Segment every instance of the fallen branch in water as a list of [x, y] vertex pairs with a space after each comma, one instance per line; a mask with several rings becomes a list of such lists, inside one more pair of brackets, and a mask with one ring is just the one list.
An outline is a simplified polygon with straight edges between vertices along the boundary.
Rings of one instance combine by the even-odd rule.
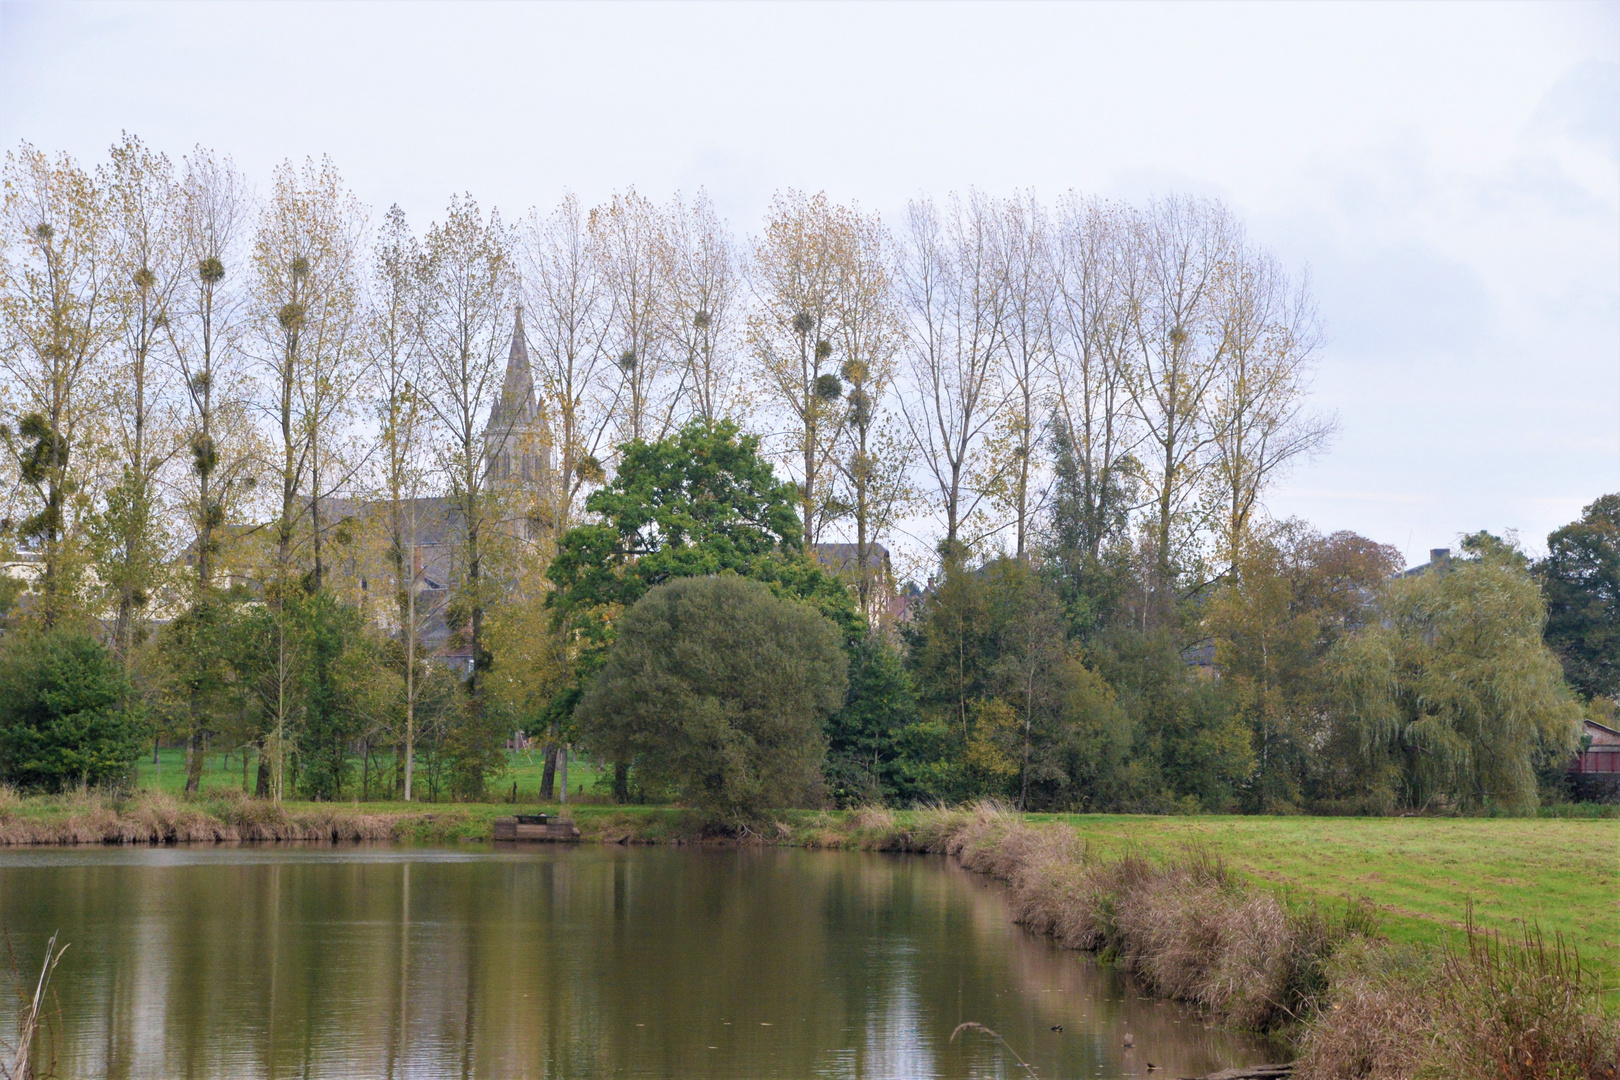
[[1033, 1066], [1023, 1060], [1004, 1038], [995, 1031], [984, 1025], [974, 1021], [967, 1021], [960, 1024], [954, 1029], [948, 1041], [954, 1044], [959, 1034], [965, 1030], [972, 1030], [981, 1032], [996, 1039], [1001, 1044], [1020, 1066], [1024, 1068], [1032, 1077], [1038, 1075]]

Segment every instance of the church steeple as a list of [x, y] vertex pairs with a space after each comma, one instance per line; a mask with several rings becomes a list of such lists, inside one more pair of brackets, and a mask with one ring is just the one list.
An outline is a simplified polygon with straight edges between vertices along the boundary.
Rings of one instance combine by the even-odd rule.
[[515, 324], [500, 399], [492, 410], [487, 434], [500, 434], [503, 427], [512, 428], [532, 421], [536, 412], [532, 374], [529, 362], [520, 304], [516, 310]]
[[542, 487], [547, 480], [550, 462], [549, 431], [536, 399], [522, 318], [522, 309], [518, 306], [501, 393], [491, 410], [484, 437], [489, 483], [505, 487]]

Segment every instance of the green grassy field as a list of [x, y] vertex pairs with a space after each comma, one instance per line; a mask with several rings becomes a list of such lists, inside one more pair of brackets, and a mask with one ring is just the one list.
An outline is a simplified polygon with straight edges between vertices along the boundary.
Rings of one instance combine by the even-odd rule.
[[[506, 770], [490, 781], [489, 793], [492, 798], [505, 802], [510, 801], [515, 783], [518, 803], [537, 802], [543, 771], [543, 760], [538, 752], [508, 751]], [[137, 788], [179, 794], [185, 785], [185, 752], [177, 748], [160, 750], [155, 764], [150, 753], [144, 754], [138, 764]], [[243, 759], [240, 753], [221, 754], [209, 753], [206, 759], [202, 781], [202, 791], [243, 791]], [[591, 796], [599, 773], [593, 764], [576, 757], [570, 760], [568, 780], [571, 794]], [[389, 754], [372, 756], [372, 797], [380, 800], [392, 793], [382, 790], [394, 767], [393, 756]], [[357, 759], [352, 775], [352, 788], [345, 791], [344, 800], [361, 798], [362, 767]], [[429, 792], [419, 763], [414, 785], [426, 800]], [[256, 767], [256, 760], [250, 756], [249, 769]]]
[[1377, 906], [1383, 931], [1394, 940], [1433, 944], [1458, 940], [1471, 903], [1475, 921], [1483, 928], [1515, 933], [1528, 923], [1550, 938], [1561, 933], [1610, 987], [1620, 983], [1620, 819], [1494, 818], [1149, 817], [1102, 815], [1032, 815], [1033, 820], [1061, 820], [1110, 854], [1136, 850], [1155, 857], [1171, 857], [1191, 845], [1205, 846], [1234, 868], [1301, 901], [1335, 905], [1363, 896]]

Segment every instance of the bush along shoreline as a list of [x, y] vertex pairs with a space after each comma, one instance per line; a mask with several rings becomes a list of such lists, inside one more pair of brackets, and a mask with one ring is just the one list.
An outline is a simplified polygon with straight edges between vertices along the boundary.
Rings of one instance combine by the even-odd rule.
[[[1120, 967], [1154, 995], [1196, 1004], [1226, 1024], [1272, 1034], [1297, 1050], [1296, 1080], [1422, 1080], [1469, 1077], [1545, 1080], [1613, 1080], [1620, 1075], [1620, 1016], [1604, 1007], [1601, 989], [1570, 946], [1529, 931], [1515, 941], [1468, 926], [1465, 945], [1452, 950], [1396, 945], [1379, 936], [1370, 907], [1352, 903], [1341, 916], [1287, 904], [1272, 891], [1252, 887], [1197, 847], [1163, 863], [1135, 854], [1106, 857], [1061, 824], [1034, 825], [995, 803], [963, 809], [927, 809], [900, 814], [874, 807], [839, 814], [788, 812], [764, 824], [718, 826], [693, 812], [669, 808], [574, 807], [583, 840], [607, 843], [750, 843], [939, 854], [1006, 884], [1015, 922]], [[494, 803], [360, 809], [359, 804], [299, 804], [289, 807], [236, 796], [189, 802], [147, 792], [121, 801], [91, 793], [26, 800], [0, 791], [0, 844], [100, 844], [255, 841], [451, 841], [491, 839], [494, 820], [511, 809]]]

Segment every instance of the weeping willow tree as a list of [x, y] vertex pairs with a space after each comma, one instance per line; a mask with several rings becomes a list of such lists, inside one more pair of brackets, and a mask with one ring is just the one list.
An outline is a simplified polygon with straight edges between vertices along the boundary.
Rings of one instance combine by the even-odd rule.
[[1333, 658], [1339, 728], [1359, 754], [1368, 787], [1412, 808], [1445, 801], [1469, 808], [1529, 809], [1537, 805], [1537, 764], [1573, 753], [1579, 729], [1579, 709], [1553, 654], [1543, 645], [1544, 603], [1521, 558], [1508, 551], [1485, 551], [1476, 558], [1455, 562], [1449, 569], [1389, 583], [1381, 600], [1378, 620], [1339, 642]]

